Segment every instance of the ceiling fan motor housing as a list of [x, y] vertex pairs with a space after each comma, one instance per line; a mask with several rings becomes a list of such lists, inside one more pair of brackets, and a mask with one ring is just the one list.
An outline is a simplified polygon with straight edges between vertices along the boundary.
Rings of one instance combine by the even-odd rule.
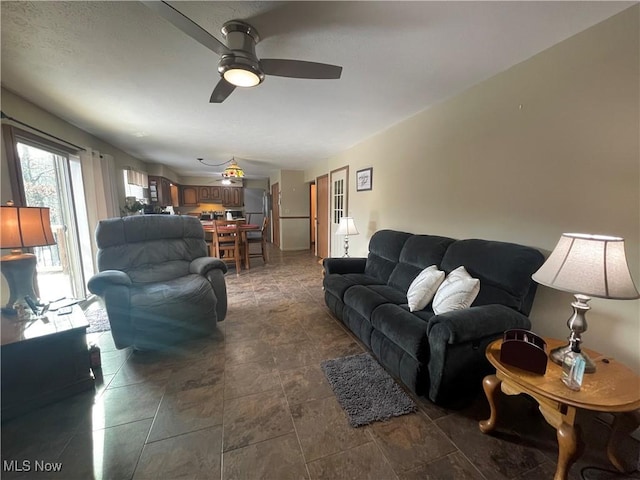
[[259, 61], [255, 52], [255, 45], [259, 42], [260, 38], [256, 29], [250, 25], [239, 20], [232, 20], [225, 23], [221, 30], [228, 47], [233, 52], [222, 56], [218, 64], [218, 71], [223, 78], [226, 71], [236, 68], [252, 71], [259, 79], [259, 84], [263, 81], [265, 76], [260, 67]]

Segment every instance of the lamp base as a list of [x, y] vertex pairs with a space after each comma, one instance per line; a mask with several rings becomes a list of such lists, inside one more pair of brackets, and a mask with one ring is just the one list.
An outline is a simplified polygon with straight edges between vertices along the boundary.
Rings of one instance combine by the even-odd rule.
[[[573, 310], [573, 315], [567, 320], [567, 327], [572, 331], [568, 338], [569, 344], [551, 350], [549, 357], [555, 364], [562, 365], [565, 354], [571, 350], [571, 344], [576, 342], [582, 346], [582, 341], [581, 336], [587, 329], [586, 313], [590, 310], [588, 303], [591, 299], [589, 296], [581, 294], [574, 294], [575, 301], [571, 303]], [[585, 373], [594, 373], [596, 370], [596, 365], [588, 356], [585, 351], [581, 352], [585, 359]]]
[[[549, 357], [555, 364], [562, 365], [564, 357], [567, 353], [571, 351], [571, 344], [566, 345], [550, 350]], [[585, 360], [585, 373], [594, 373], [596, 370], [596, 366], [592, 359], [584, 351], [580, 351]]]
[[33, 288], [33, 284], [35, 277], [36, 266], [37, 260], [34, 254], [18, 252], [7, 255], [0, 258], [0, 265], [2, 272], [6, 279], [9, 287], [10, 297], [6, 305], [2, 310], [8, 309], [9, 312], [14, 311], [13, 306], [17, 300], [22, 299], [26, 296], [30, 296], [33, 300], [37, 298]]

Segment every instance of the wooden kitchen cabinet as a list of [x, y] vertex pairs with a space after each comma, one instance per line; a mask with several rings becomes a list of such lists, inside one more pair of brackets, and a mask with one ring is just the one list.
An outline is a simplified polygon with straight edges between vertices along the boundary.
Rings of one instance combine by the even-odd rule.
[[223, 206], [228, 207], [243, 207], [243, 187], [233, 187], [223, 186], [222, 189], [222, 202]]
[[171, 193], [171, 181], [166, 178], [157, 176], [149, 176], [148, 179], [150, 199], [151, 204], [162, 206], [168, 206], [173, 204]]
[[199, 200], [198, 196], [198, 192], [199, 188], [196, 186], [182, 186], [181, 188], [182, 206], [197, 206]]
[[222, 203], [222, 188], [219, 186], [198, 186], [198, 199], [199, 203]]
[[222, 201], [222, 187], [220, 186], [211, 186], [210, 189], [210, 200], [214, 203], [221, 203]]
[[209, 202], [211, 199], [210, 187], [206, 186], [202, 186], [198, 187], [198, 200], [201, 202]]
[[159, 202], [161, 206], [169, 206], [173, 205], [171, 194], [171, 185], [172, 185], [171, 181], [164, 177], [160, 177], [160, 189]]

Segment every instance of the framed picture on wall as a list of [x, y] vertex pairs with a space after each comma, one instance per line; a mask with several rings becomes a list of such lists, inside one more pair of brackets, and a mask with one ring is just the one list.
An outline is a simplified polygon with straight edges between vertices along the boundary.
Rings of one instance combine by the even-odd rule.
[[372, 179], [373, 167], [364, 169], [356, 171], [356, 191], [363, 191], [372, 190]]

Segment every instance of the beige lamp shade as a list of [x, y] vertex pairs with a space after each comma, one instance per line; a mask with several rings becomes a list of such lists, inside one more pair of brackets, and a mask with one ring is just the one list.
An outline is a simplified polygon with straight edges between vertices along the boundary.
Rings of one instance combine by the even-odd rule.
[[354, 221], [352, 217], [341, 217], [339, 225], [336, 231], [336, 235], [358, 235], [359, 233], [355, 225]]
[[632, 279], [628, 266], [626, 258], [623, 238], [607, 236], [570, 233], [564, 233], [547, 260], [532, 277], [536, 282], [556, 289], [600, 298], [619, 299], [635, 299], [640, 297]]
[[2, 206], [0, 212], [0, 247], [13, 249], [51, 245], [56, 243], [55, 238], [52, 232], [50, 222], [50, 208], [7, 206]]

